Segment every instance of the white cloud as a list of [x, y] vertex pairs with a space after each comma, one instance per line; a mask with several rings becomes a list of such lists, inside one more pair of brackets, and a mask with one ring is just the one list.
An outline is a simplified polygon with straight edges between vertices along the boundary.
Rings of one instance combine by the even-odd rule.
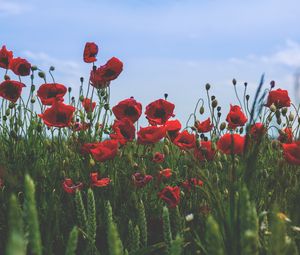
[[22, 13], [31, 9], [31, 7], [27, 4], [19, 3], [11, 1], [4, 0], [0, 0], [0, 15], [17, 15]]

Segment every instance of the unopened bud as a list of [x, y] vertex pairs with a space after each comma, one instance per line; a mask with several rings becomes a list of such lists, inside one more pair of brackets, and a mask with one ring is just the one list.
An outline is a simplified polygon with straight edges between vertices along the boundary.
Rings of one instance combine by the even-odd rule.
[[167, 100], [168, 96], [168, 94], [166, 92], [164, 95], [165, 100]]
[[105, 110], [109, 110], [110, 108], [109, 104], [104, 104], [104, 108]]
[[209, 90], [211, 86], [210, 85], [208, 82], [205, 86], [206, 90]]
[[93, 158], [90, 158], [89, 162], [90, 166], [93, 166], [91, 167], [95, 166], [95, 162]]
[[270, 107], [270, 111], [273, 112], [277, 111], [276, 110], [276, 107], [273, 103]]
[[215, 100], [216, 97], [213, 95], [211, 97], [212, 102], [214, 100]]
[[68, 87], [68, 92], [71, 93], [72, 89], [71, 87]]
[[36, 100], [33, 96], [30, 101], [31, 101], [32, 104], [34, 104]]
[[248, 83], [246, 82], [244, 82], [244, 86], [247, 87]]
[[221, 131], [225, 129], [226, 127], [226, 123], [224, 122], [223, 121], [220, 125], [220, 129]]
[[236, 79], [234, 78], [232, 81], [233, 85], [235, 86], [237, 83]]
[[245, 97], [247, 101], [250, 99], [250, 95], [246, 95]]
[[281, 112], [283, 116], [287, 116], [286, 115], [288, 109], [285, 107], [283, 108], [282, 108]]
[[222, 111], [221, 110], [221, 106], [218, 106], [217, 109], [218, 112]]
[[294, 115], [291, 111], [288, 118], [291, 123], [294, 119]]
[[275, 86], [275, 81], [273, 79], [270, 83], [271, 88], [274, 88]]
[[200, 112], [201, 116], [204, 112], [204, 107], [202, 105], [199, 110], [199, 114]]
[[45, 79], [45, 73], [43, 71], [39, 71], [38, 74], [39, 77], [43, 79], [44, 77]]
[[37, 66], [33, 65], [32, 67], [31, 65], [31, 70], [34, 71], [36, 71], [38, 69]]
[[218, 101], [216, 99], [212, 101], [212, 107], [215, 108], [217, 107], [218, 103]]

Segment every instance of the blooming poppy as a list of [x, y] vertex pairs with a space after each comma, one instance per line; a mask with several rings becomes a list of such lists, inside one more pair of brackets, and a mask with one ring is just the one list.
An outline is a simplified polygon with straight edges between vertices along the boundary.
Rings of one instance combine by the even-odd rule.
[[96, 88], [104, 88], [108, 86], [110, 81], [115, 79], [119, 76], [123, 69], [123, 64], [118, 58], [112, 57], [105, 65], [101, 66], [95, 70], [92, 70], [90, 76], [90, 80], [92, 85]]
[[5, 45], [3, 45], [0, 51], [0, 67], [6, 69], [10, 68], [9, 67], [9, 64], [10, 62], [13, 58], [13, 52], [7, 50]]
[[160, 171], [159, 170], [159, 174], [158, 178], [160, 181], [162, 177], [163, 178], [169, 179], [172, 175], [172, 170], [169, 168], [165, 168], [167, 169], [164, 169]]
[[164, 162], [165, 156], [163, 153], [157, 152], [156, 152], [153, 157], [152, 161], [156, 163], [160, 163]]
[[189, 192], [191, 191], [192, 187], [202, 187], [203, 185], [203, 181], [201, 180], [196, 179], [198, 178], [191, 178], [187, 180], [185, 180], [185, 181], [181, 183], [182, 187], [183, 187]]
[[134, 173], [132, 176], [133, 183], [136, 187], [141, 188], [148, 184], [153, 178], [151, 175], [147, 175], [140, 173]]
[[153, 144], [160, 141], [161, 139], [165, 137], [166, 133], [166, 131], [165, 127], [161, 126], [150, 126], [143, 128], [141, 127], [137, 134], [138, 139], [137, 140], [138, 143], [141, 144]]
[[117, 154], [119, 145], [117, 140], [106, 140], [97, 144], [96, 148], [90, 149], [90, 152], [95, 160], [102, 162], [113, 159]]
[[169, 186], [166, 186], [165, 188], [158, 193], [159, 198], [166, 202], [170, 208], [173, 208], [177, 206], [180, 200], [180, 188], [177, 186], [173, 187]]
[[88, 129], [90, 129], [88, 128], [92, 125], [90, 123], [82, 122], [84, 123], [78, 122], [74, 122], [76, 123], [72, 124], [72, 130], [76, 132], [80, 131], [84, 131]]
[[81, 190], [83, 186], [83, 184], [84, 183], [80, 182], [76, 184], [74, 184], [72, 179], [68, 178], [67, 178], [63, 181], [62, 186], [65, 192], [70, 193], [68, 194], [72, 194], [76, 192], [76, 190]]
[[209, 118], [204, 121], [200, 122], [201, 121], [196, 121], [195, 126], [195, 127], [199, 133], [205, 133], [211, 131], [213, 127], [213, 123], [212, 125], [210, 118]]
[[134, 124], [140, 117], [142, 112], [142, 107], [141, 103], [137, 102], [133, 97], [121, 101], [115, 106], [112, 109], [113, 112], [115, 116], [118, 120], [126, 118], [130, 119]]
[[244, 126], [244, 125], [247, 121], [247, 119], [245, 115], [241, 110], [240, 106], [236, 105], [232, 106], [231, 104], [230, 107], [230, 111], [227, 116], [226, 119], [226, 120], [228, 123], [228, 127], [231, 129], [235, 129], [235, 128], [240, 126]]
[[128, 119], [124, 119], [122, 120], [115, 120], [113, 125], [112, 127], [113, 133], [109, 135], [111, 139], [118, 140], [120, 144], [124, 145], [125, 144], [129, 141], [132, 141], [135, 137], [135, 127], [132, 122]]
[[221, 137], [220, 138], [217, 143], [217, 148], [226, 154], [232, 154], [230, 153], [237, 154], [242, 154], [244, 149], [245, 137], [237, 134], [226, 134]]
[[73, 106], [64, 104], [63, 102], [57, 101], [55, 102], [54, 102], [50, 108], [46, 109], [44, 113], [37, 115], [41, 118], [42, 118], [45, 124], [50, 127], [68, 127], [72, 124], [71, 123], [75, 109]]
[[273, 104], [278, 108], [287, 107], [289, 107], [291, 103], [287, 90], [277, 89], [278, 90], [274, 90], [270, 91], [268, 97], [267, 101], [266, 106], [269, 107]]
[[84, 62], [89, 63], [91, 63], [97, 61], [96, 57], [98, 53], [98, 45], [93, 42], [87, 42], [85, 45], [84, 51], [83, 54], [83, 58]]
[[194, 157], [200, 161], [206, 161], [204, 160], [211, 161], [215, 158], [214, 157], [216, 152], [217, 151], [212, 148], [212, 144], [211, 141], [201, 141], [200, 146], [198, 149], [197, 145], [194, 150]]
[[90, 173], [90, 175], [91, 185], [97, 187], [104, 187], [109, 185], [111, 181], [111, 179], [109, 178], [100, 178], [100, 180], [97, 172], [94, 172]]
[[0, 84], [0, 96], [10, 101], [15, 103], [20, 97], [21, 96], [22, 88], [26, 86], [22, 83], [17, 81], [7, 80]]
[[168, 136], [171, 140], [172, 141], [174, 140], [179, 133], [179, 132], [181, 128], [181, 124], [179, 120], [169, 120], [167, 121], [166, 121], [165, 125], [167, 132]]
[[278, 140], [282, 143], [292, 143], [293, 141], [293, 135], [292, 128], [288, 127], [287, 127], [282, 131], [281, 129], [279, 132], [280, 136], [279, 134]]
[[300, 142], [298, 141], [299, 142], [295, 142], [288, 144], [282, 144], [283, 150], [283, 154], [285, 159], [289, 164], [296, 165], [300, 165]]
[[40, 99], [43, 105], [51, 105], [56, 101], [58, 100], [63, 101], [63, 98], [67, 91], [67, 89], [64, 85], [56, 83], [45, 83], [40, 86], [37, 92], [37, 95]]
[[171, 117], [175, 116], [173, 113], [175, 106], [175, 105], [163, 99], [159, 99], [147, 105], [145, 113], [146, 117], [151, 125], [160, 125], [165, 124], [167, 120]]
[[93, 112], [95, 107], [96, 107], [96, 102], [92, 102], [91, 99], [87, 98], [86, 98], [82, 101], [82, 105], [87, 113], [89, 112]]
[[186, 130], [182, 131], [184, 132], [179, 133], [175, 139], [174, 139], [173, 143], [179, 147], [180, 149], [187, 150], [191, 149], [195, 147], [196, 141], [195, 135], [190, 133]]
[[249, 132], [252, 138], [256, 140], [261, 139], [264, 134], [266, 133], [266, 129], [262, 123], [256, 123], [252, 125]]
[[16, 75], [23, 76], [28, 76], [30, 74], [31, 68], [31, 64], [25, 59], [20, 58], [18, 57], [19, 58], [14, 58], [10, 60], [9, 67]]
[[91, 149], [95, 149], [99, 144], [101, 142], [96, 142], [94, 143], [86, 143], [82, 145], [80, 149], [80, 153], [83, 155], [91, 154]]

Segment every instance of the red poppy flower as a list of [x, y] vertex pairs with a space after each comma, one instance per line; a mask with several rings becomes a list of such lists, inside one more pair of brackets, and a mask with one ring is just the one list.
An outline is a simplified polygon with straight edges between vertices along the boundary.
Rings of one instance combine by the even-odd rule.
[[97, 147], [93, 149], [90, 149], [90, 151], [94, 159], [98, 161], [102, 162], [113, 159], [116, 155], [118, 151], [118, 141], [116, 140], [108, 140], [98, 143]]
[[231, 104], [230, 107], [230, 111], [227, 116], [226, 119], [226, 120], [228, 123], [228, 127], [232, 129], [236, 129], [235, 128], [240, 126], [244, 126], [244, 125], [247, 121], [247, 119], [243, 112], [241, 110], [240, 106], [236, 105], [232, 106]]
[[132, 141], [135, 137], [135, 127], [132, 122], [128, 119], [124, 119], [122, 120], [115, 120], [115, 121], [112, 127], [113, 133], [109, 135], [111, 139], [118, 140], [120, 144], [124, 145], [125, 144], [129, 141]]
[[226, 154], [232, 154], [230, 153], [237, 154], [242, 154], [244, 149], [245, 137], [241, 136], [237, 134], [225, 134], [218, 140], [217, 144], [217, 148]]
[[290, 164], [295, 165], [300, 165], [300, 142], [298, 141], [299, 142], [295, 142], [288, 144], [282, 144], [284, 157], [286, 161]]
[[21, 96], [22, 88], [26, 86], [22, 83], [17, 81], [7, 80], [0, 84], [0, 96], [10, 101], [15, 103], [20, 97]]
[[206, 120], [202, 122], [198, 121], [196, 121], [195, 126], [198, 132], [201, 133], [205, 133], [211, 131], [213, 127], [213, 123], [212, 125], [210, 118], [206, 119]]
[[211, 141], [201, 141], [200, 146], [200, 148], [197, 148], [197, 146], [195, 146], [194, 153], [194, 157], [199, 160], [202, 161], [206, 161], [204, 160], [211, 161], [214, 159], [216, 151], [212, 147]]
[[17, 57], [19, 58], [12, 58], [14, 59], [10, 60], [9, 67], [16, 75], [22, 76], [26, 76], [30, 74], [31, 69], [31, 65], [27, 60]]
[[159, 173], [158, 179], [161, 180], [159, 179], [164, 178], [169, 179], [172, 175], [172, 170], [170, 168], [166, 168], [166, 169], [161, 170]]
[[274, 90], [270, 91], [268, 97], [266, 106], [269, 107], [273, 104], [278, 108], [287, 107], [289, 107], [291, 103], [288, 93], [288, 91], [286, 90], [276, 89], [278, 90]]
[[141, 188], [148, 184], [153, 178], [151, 175], [145, 175], [141, 173], [136, 173], [132, 175], [132, 177], [133, 183], [136, 187]]
[[95, 143], [87, 143], [83, 144], [80, 150], [81, 154], [84, 155], [91, 154], [91, 149], [95, 149], [100, 143], [101, 142], [97, 142]]
[[76, 122], [73, 124], [72, 125], [72, 130], [76, 132], [83, 131], [87, 130], [91, 126], [90, 123], [82, 122], [84, 123]]
[[140, 144], [152, 144], [158, 142], [163, 138], [164, 138], [166, 134], [166, 130], [165, 127], [161, 126], [151, 126], [143, 128], [141, 127], [137, 134], [138, 137], [137, 142]]
[[171, 140], [172, 141], [174, 140], [179, 133], [179, 132], [181, 128], [181, 124], [179, 120], [168, 120], [165, 124], [167, 131], [168, 136]]
[[261, 139], [264, 134], [266, 134], [266, 129], [262, 123], [256, 123], [252, 125], [249, 132], [252, 138], [256, 140], [257, 140]]
[[131, 120], [134, 124], [140, 117], [142, 112], [142, 107], [141, 103], [137, 102], [132, 96], [132, 98], [126, 99], [120, 102], [115, 106], [112, 109], [113, 112], [116, 118], [120, 120], [121, 119], [127, 118]]
[[40, 99], [43, 105], [51, 105], [56, 101], [58, 100], [63, 101], [63, 98], [67, 91], [67, 89], [64, 85], [56, 83], [45, 83], [40, 86], [37, 92], [37, 95]]
[[153, 157], [152, 161], [156, 163], [160, 163], [164, 162], [165, 158], [165, 155], [163, 153], [157, 152], [156, 152]]
[[163, 99], [159, 99], [147, 105], [145, 113], [146, 117], [151, 125], [160, 125], [165, 124], [168, 119], [175, 116], [173, 113], [175, 106], [175, 105]]
[[84, 183], [80, 182], [76, 184], [74, 184], [72, 180], [73, 179], [67, 178], [63, 181], [62, 186], [65, 191], [66, 192], [70, 194], [72, 194], [76, 192], [76, 190], [81, 190], [83, 186], [83, 184]]
[[187, 130], [182, 131], [184, 132], [179, 133], [175, 139], [174, 139], [173, 143], [179, 147], [180, 149], [187, 150], [192, 149], [194, 148], [196, 143], [196, 139], [194, 134], [190, 134]]
[[282, 143], [292, 143], [293, 141], [293, 135], [292, 128], [288, 127], [286, 127], [282, 132], [280, 129], [280, 134], [278, 138], [278, 140]]
[[97, 61], [96, 57], [98, 53], [98, 45], [93, 42], [87, 42], [84, 49], [83, 58], [84, 62], [89, 63], [91, 63]]
[[160, 198], [167, 203], [170, 208], [173, 208], [177, 206], [180, 200], [180, 188], [177, 186], [173, 187], [169, 186], [166, 186], [165, 188], [158, 193], [159, 198]]
[[109, 185], [111, 181], [111, 179], [109, 178], [104, 178], [98, 179], [98, 173], [96, 172], [92, 172], [94, 173], [90, 173], [90, 175], [91, 185], [97, 187], [104, 187]]
[[82, 105], [87, 113], [89, 112], [93, 112], [95, 107], [96, 107], [96, 102], [90, 102], [92, 101], [88, 98], [86, 98], [82, 101]]
[[104, 65], [99, 67], [98, 69], [94, 70], [91, 71], [90, 80], [92, 85], [96, 88], [103, 88], [108, 86], [110, 81], [115, 79], [119, 76], [123, 69], [123, 63], [118, 59], [114, 57], [113, 57]]
[[50, 127], [68, 127], [72, 124], [71, 123], [75, 109], [76, 108], [70, 105], [67, 105], [59, 101], [57, 101], [53, 103], [53, 104], [50, 108], [46, 109], [44, 113], [37, 115], [41, 118], [42, 118], [45, 124]]
[[10, 62], [13, 58], [13, 52], [7, 50], [5, 45], [3, 45], [0, 51], [0, 67], [7, 69], [9, 68], [9, 64]]
[[190, 178], [190, 179], [185, 181], [181, 183], [182, 187], [184, 187], [189, 193], [191, 190], [193, 186], [194, 188], [198, 186], [198, 187], [202, 187], [203, 185], [203, 181], [199, 180], [196, 178]]

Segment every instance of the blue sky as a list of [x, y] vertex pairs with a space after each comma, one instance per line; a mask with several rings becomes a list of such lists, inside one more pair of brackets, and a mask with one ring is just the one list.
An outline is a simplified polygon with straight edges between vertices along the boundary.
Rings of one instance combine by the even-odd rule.
[[56, 67], [55, 77], [57, 81], [78, 90], [80, 76], [88, 77], [90, 66], [82, 62], [82, 51], [86, 41], [94, 41], [99, 45], [98, 64], [103, 64], [114, 55], [124, 61], [124, 72], [111, 85], [113, 104], [132, 95], [144, 105], [161, 97], [165, 92], [169, 93], [169, 100], [176, 104], [175, 112], [177, 117], [184, 121], [192, 110], [198, 98], [206, 96], [204, 86], [208, 81], [212, 86], [212, 93], [216, 95], [220, 103], [225, 108], [231, 103], [236, 103], [231, 82], [234, 76], [241, 87], [244, 81], [249, 82], [249, 91], [254, 91], [262, 73], [266, 73], [266, 83], [273, 79], [277, 82], [278, 87], [289, 89], [291, 96], [293, 92], [293, 75], [300, 66], [300, 5], [299, 0], [280, 1], [276, 0], [229, 1], [213, 0], [183, 0], [107, 1], [96, 0], [74, 1], [0, 0], [0, 20], [1, 28], [0, 45], [4, 44], [18, 56], [26, 58], [32, 63], [46, 70], [51, 64]]

